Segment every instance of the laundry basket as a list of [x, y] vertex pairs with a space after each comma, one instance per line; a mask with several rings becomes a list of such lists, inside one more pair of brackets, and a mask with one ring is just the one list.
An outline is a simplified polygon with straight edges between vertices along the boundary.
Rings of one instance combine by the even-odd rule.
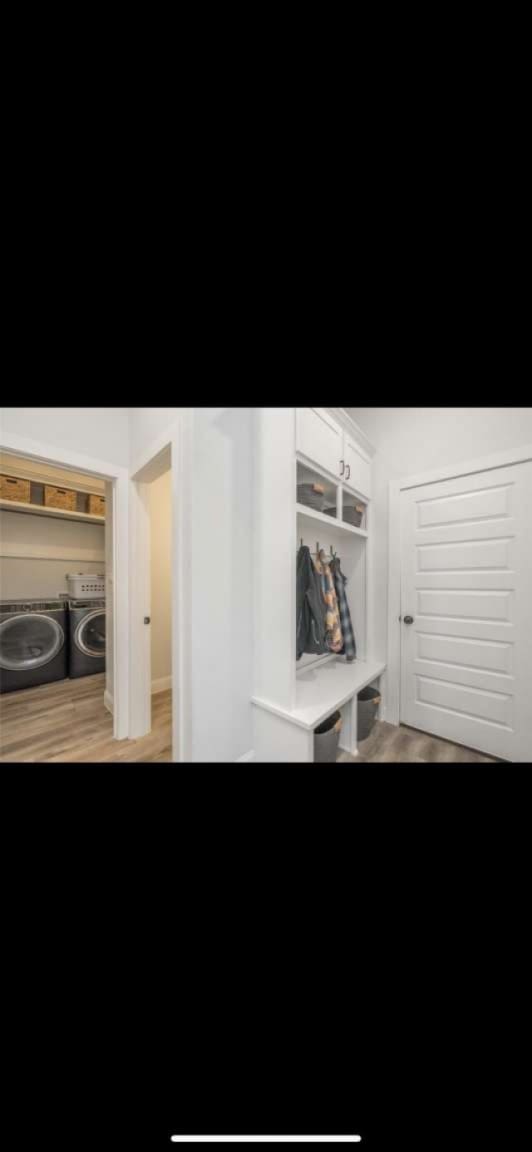
[[365, 740], [370, 734], [376, 719], [381, 697], [378, 689], [369, 687], [363, 689], [358, 693], [357, 716], [357, 742]]
[[335, 763], [337, 758], [338, 745], [340, 732], [342, 727], [342, 720], [340, 712], [337, 711], [330, 716], [320, 725], [314, 730], [314, 763], [322, 763], [326, 762]]
[[69, 597], [72, 599], [102, 599], [105, 595], [105, 578], [103, 574], [67, 574], [66, 578]]

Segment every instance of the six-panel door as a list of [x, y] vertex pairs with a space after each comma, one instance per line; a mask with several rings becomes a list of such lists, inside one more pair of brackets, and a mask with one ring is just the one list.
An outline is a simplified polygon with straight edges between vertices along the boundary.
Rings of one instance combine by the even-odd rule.
[[[402, 492], [401, 525], [402, 572], [401, 579], [401, 722], [509, 761], [523, 762], [532, 756], [532, 463], [524, 463], [415, 488]], [[405, 623], [405, 614], [414, 618], [411, 624]]]

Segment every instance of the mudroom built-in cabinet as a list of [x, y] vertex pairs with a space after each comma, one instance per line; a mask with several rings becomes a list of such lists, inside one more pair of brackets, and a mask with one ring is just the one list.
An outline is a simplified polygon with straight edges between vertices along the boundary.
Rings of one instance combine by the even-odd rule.
[[[368, 605], [371, 593], [371, 507], [373, 447], [343, 409], [286, 408], [258, 410], [255, 452], [255, 670], [253, 698], [254, 750], [258, 760], [314, 762], [314, 729], [339, 709], [342, 717], [341, 751], [357, 754], [357, 694], [364, 686], [378, 685], [385, 666], [371, 658], [368, 624]], [[356, 644], [356, 659], [348, 660], [345, 655], [305, 653], [296, 659], [296, 567], [298, 550], [305, 544], [313, 555], [338, 558], [347, 581], [346, 591]], [[307, 501], [309, 492], [320, 493], [314, 507]]]

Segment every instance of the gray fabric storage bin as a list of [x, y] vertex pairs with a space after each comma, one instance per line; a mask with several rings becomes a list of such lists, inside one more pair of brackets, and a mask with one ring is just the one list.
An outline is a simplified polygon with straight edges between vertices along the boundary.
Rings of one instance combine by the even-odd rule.
[[298, 502], [306, 505], [318, 511], [323, 511], [326, 497], [324, 493], [314, 491], [314, 484], [308, 483], [300, 483], [297, 487], [297, 496]]
[[379, 690], [371, 687], [363, 688], [358, 694], [357, 713], [357, 742], [365, 740], [370, 734], [376, 719], [378, 708], [381, 698]]
[[345, 522], [357, 527], [361, 526], [364, 514], [364, 507], [359, 510], [357, 508], [346, 504], [343, 509], [343, 519]]
[[340, 712], [336, 711], [314, 730], [314, 763], [336, 763], [338, 749], [339, 737], [342, 725], [342, 720]]

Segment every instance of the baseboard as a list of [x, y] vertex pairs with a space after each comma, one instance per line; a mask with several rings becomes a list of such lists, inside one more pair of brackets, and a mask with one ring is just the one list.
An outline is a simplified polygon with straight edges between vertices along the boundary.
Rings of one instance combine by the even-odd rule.
[[104, 692], [104, 705], [112, 715], [114, 712], [114, 703], [113, 696], [109, 693], [107, 689]]
[[359, 755], [358, 748], [353, 751], [351, 748], [346, 747], [339, 743], [338, 746], [338, 750], [341, 752], [345, 752], [351, 756], [355, 757]]
[[165, 677], [152, 681], [151, 690], [151, 694], [157, 694], [161, 692], [166, 691], [172, 688], [172, 676]]
[[241, 756], [237, 758], [236, 763], [254, 762], [256, 759], [256, 754], [254, 750], [250, 750], [250, 751]]

